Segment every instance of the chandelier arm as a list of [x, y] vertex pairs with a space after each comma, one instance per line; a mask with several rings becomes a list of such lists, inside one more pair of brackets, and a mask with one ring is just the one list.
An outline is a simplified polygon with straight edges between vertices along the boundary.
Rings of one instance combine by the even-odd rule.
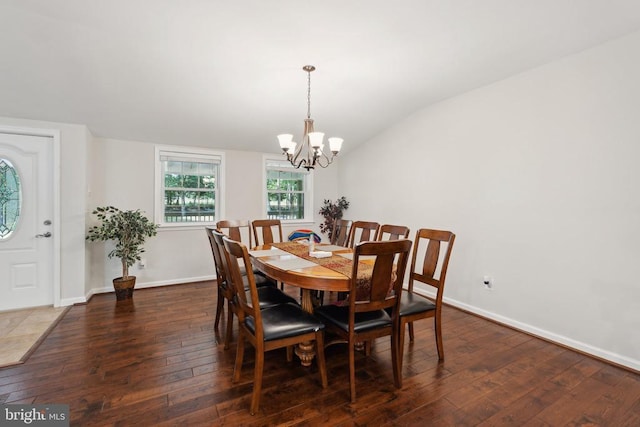
[[293, 164], [297, 163], [298, 159], [300, 156], [301, 155], [304, 143], [302, 142], [299, 144], [297, 144], [296, 148], [293, 154], [292, 155], [292, 160], [290, 160], [292, 163]]
[[301, 167], [305, 167], [303, 168], [309, 169], [308, 165], [307, 167], [307, 163], [306, 159], [301, 159], [300, 161], [296, 163], [292, 162], [292, 166], [293, 165], [295, 169], [299, 169]]
[[[316, 162], [313, 164], [317, 164], [323, 168], [327, 167], [332, 163], [334, 155], [330, 158], [326, 154], [323, 149], [321, 152], [321, 156], [319, 155]], [[323, 157], [326, 163], [324, 165], [322, 162]]]

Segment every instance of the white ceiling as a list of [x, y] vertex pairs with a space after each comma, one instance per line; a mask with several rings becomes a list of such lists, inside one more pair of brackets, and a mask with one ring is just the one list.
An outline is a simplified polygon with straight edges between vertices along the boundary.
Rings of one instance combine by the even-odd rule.
[[640, 29], [640, 0], [175, 0], [0, 0], [0, 116], [86, 124], [95, 136], [162, 143], [278, 152], [276, 134], [288, 132], [300, 137], [306, 112], [306, 76], [301, 67], [313, 63], [311, 111], [318, 131], [345, 138], [345, 149], [360, 144], [418, 109], [438, 101], [540, 65]]

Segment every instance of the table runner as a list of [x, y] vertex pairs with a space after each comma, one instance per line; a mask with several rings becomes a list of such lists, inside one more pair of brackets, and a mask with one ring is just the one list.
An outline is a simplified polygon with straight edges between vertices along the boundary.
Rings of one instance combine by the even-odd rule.
[[[330, 257], [324, 258], [315, 258], [308, 255], [308, 246], [295, 242], [279, 242], [271, 245], [277, 248], [335, 271], [351, 279], [353, 261], [344, 257], [334, 254]], [[356, 283], [356, 301], [369, 299], [370, 280], [372, 275], [373, 265], [366, 263], [358, 262], [358, 277]], [[323, 249], [320, 245], [317, 249]]]

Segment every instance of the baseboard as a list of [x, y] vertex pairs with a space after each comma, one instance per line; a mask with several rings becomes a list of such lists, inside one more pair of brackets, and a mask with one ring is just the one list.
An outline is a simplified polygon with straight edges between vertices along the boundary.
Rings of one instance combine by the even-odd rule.
[[74, 297], [76, 298], [71, 298], [61, 299], [60, 302], [60, 307], [70, 306], [73, 305], [78, 304], [82, 304], [86, 303], [88, 299], [85, 297], [86, 298], [78, 297]]
[[136, 283], [136, 289], [165, 286], [180, 284], [213, 280], [217, 279], [215, 275], [208, 275], [206, 276], [194, 277], [178, 279], [166, 280], [159, 281], [149, 282]]
[[[605, 350], [570, 338], [565, 336], [530, 325], [468, 304], [445, 296], [442, 301], [452, 306], [479, 316], [521, 331], [571, 349], [612, 363], [636, 372], [640, 372], [640, 361]], [[435, 297], [435, 292], [425, 287], [414, 284], [415, 291], [430, 297]]]
[[[197, 282], [204, 281], [215, 280], [217, 276], [213, 275], [209, 275], [205, 276], [196, 277], [177, 279], [147, 282], [136, 282], [135, 288], [138, 289], [166, 286]], [[89, 291], [85, 298], [81, 303], [88, 301], [92, 296], [97, 294], [113, 292], [114, 290], [112, 286], [105, 287], [99, 288], [94, 288]]]

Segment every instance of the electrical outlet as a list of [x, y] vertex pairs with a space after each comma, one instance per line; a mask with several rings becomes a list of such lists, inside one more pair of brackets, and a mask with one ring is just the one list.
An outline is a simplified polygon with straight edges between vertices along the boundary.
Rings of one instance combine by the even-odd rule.
[[146, 268], [147, 263], [146, 259], [141, 259], [138, 264], [139, 268], [143, 269]]
[[492, 290], [493, 288], [493, 278], [490, 276], [485, 275], [483, 278], [483, 282], [484, 288], [488, 290]]

